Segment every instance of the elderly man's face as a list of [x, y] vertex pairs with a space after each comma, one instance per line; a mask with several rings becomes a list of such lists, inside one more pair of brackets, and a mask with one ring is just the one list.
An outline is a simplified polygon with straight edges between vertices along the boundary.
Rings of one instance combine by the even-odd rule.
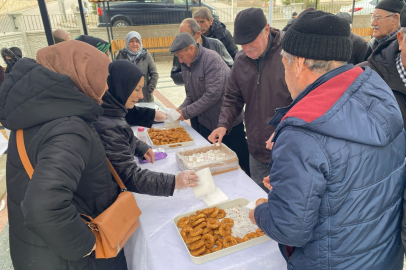
[[201, 18], [197, 17], [195, 19], [199, 25], [201, 29], [201, 33], [204, 35], [208, 35], [209, 33], [210, 28], [213, 23], [213, 17], [210, 21], [205, 18]]
[[268, 43], [268, 39], [270, 31], [270, 29], [269, 24], [267, 24], [264, 30], [259, 34], [255, 40], [247, 44], [241, 45], [242, 49], [249, 58], [254, 59], [258, 59], [265, 51], [267, 47]]
[[187, 32], [188, 33], [192, 36], [195, 41], [197, 41], [197, 40], [200, 36], [200, 31], [199, 31], [193, 35], [192, 30], [191, 32], [190, 25], [187, 23], [182, 23], [180, 26], [179, 33]]
[[391, 14], [387, 11], [380, 9], [375, 9], [375, 10], [372, 16], [372, 21], [371, 25], [374, 29], [373, 33], [373, 37], [374, 37], [379, 40], [387, 36], [393, 32], [398, 28], [399, 24], [399, 16], [398, 14], [394, 14], [390, 15]]
[[402, 31], [403, 29], [397, 33], [397, 37], [399, 45], [399, 49], [401, 52], [401, 60], [404, 68], [406, 69], [406, 34]]
[[197, 55], [197, 51], [192, 44], [187, 48], [187, 50], [183, 49], [175, 54], [175, 56], [179, 58], [180, 63], [183, 63], [190, 67], [190, 65], [196, 57]]
[[282, 62], [284, 66], [285, 72], [285, 79], [288, 89], [291, 94], [292, 99], [296, 98], [298, 92], [297, 89], [296, 75], [294, 67], [294, 63], [291, 63], [289, 66], [289, 61], [284, 55], [282, 58]]

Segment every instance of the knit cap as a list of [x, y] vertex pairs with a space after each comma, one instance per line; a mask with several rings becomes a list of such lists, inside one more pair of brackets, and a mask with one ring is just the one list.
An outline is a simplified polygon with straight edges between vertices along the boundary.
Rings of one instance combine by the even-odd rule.
[[349, 37], [350, 35], [350, 27], [349, 22], [333, 14], [318, 10], [307, 12], [298, 17], [295, 22], [288, 30], [283, 38], [282, 45], [283, 50], [292, 55], [308, 59], [332, 61], [347, 61], [351, 58], [352, 48], [352, 43]]
[[404, 0], [381, 0], [375, 7], [375, 9], [381, 9], [389, 12], [400, 13], [405, 3]]

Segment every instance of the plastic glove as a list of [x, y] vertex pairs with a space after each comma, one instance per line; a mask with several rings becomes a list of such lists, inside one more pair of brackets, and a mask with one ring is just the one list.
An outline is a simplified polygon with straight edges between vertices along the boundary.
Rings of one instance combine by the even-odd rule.
[[185, 189], [190, 187], [194, 187], [198, 185], [199, 183], [198, 178], [195, 173], [194, 171], [189, 170], [185, 171], [179, 172], [175, 175], [175, 189], [181, 190], [179, 189]]
[[154, 120], [158, 122], [162, 122], [168, 119], [168, 114], [162, 111], [157, 110], [156, 109], [155, 116]]

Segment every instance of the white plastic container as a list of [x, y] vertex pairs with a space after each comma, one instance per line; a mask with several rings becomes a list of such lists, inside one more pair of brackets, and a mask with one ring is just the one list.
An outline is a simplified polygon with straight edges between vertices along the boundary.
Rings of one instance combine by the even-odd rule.
[[147, 143], [147, 139], [148, 135], [144, 127], [138, 127], [137, 134], [138, 139], [144, 142], [145, 143]]

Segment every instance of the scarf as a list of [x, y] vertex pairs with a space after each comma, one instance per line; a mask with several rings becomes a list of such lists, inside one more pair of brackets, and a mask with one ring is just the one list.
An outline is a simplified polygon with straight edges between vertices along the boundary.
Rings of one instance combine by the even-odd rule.
[[102, 104], [101, 98], [104, 94], [106, 87], [106, 83], [108, 75], [108, 66], [110, 61], [106, 54], [103, 53], [92, 46], [83, 42], [74, 40], [69, 40], [55, 45], [49, 46], [39, 50], [36, 57], [38, 63], [53, 72], [69, 76], [75, 86], [82, 92], [99, 104]]
[[109, 68], [109, 76], [107, 80], [108, 85], [109, 89], [108, 90], [111, 95], [121, 104], [122, 104], [124, 107], [128, 99], [141, 79], [144, 75], [142, 71], [134, 64], [126, 60], [117, 60], [110, 63]]
[[[143, 46], [141, 36], [138, 32], [134, 31], [132, 31], [128, 33], [126, 37], [126, 47], [122, 50], [126, 53], [127, 57], [132, 63], [136, 63], [139, 59], [141, 55], [143, 48]], [[138, 51], [136, 52], [131, 51], [129, 47], [129, 43], [133, 38], [137, 38], [138, 39], [140, 43], [140, 47]]]

